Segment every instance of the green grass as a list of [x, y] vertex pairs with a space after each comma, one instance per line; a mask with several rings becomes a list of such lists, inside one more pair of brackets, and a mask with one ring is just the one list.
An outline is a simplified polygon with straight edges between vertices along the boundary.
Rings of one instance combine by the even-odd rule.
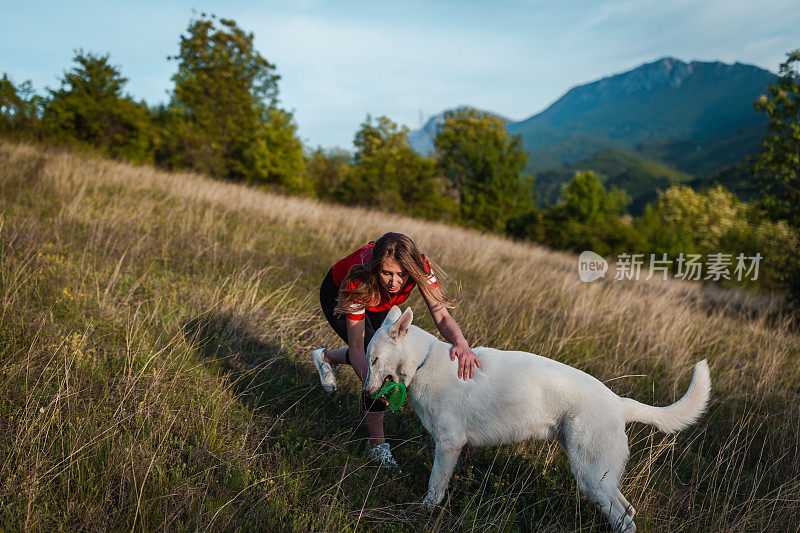
[[[357, 402], [359, 386], [353, 374], [343, 369], [340, 394], [324, 396], [308, 355], [314, 346], [340, 346], [318, 309], [317, 288], [328, 267], [346, 252], [392, 228], [409, 234], [463, 286], [463, 300], [454, 313], [471, 344], [532, 350], [588, 370], [621, 394], [661, 405], [680, 397], [688, 382], [691, 363], [709, 356], [715, 388], [711, 409], [698, 425], [673, 437], [636, 424], [629, 427], [632, 455], [622, 489], [639, 512], [637, 522], [644, 531], [788, 530], [800, 521], [798, 436], [798, 335], [771, 313], [765, 298], [721, 290], [717, 295], [685, 283], [581, 284], [575, 280], [574, 257], [447, 226], [274, 195], [187, 174], [172, 174], [23, 145], [0, 144], [0, 491], [1, 530], [390, 530], [606, 531], [606, 519], [578, 494], [565, 457], [555, 443], [530, 443], [464, 452], [445, 505], [429, 513], [416, 506], [426, 492], [433, 444], [409, 407], [387, 418], [386, 430], [404, 474], [395, 476], [376, 468], [364, 458], [366, 436]], [[434, 331], [420, 299], [411, 299], [422, 327]]]

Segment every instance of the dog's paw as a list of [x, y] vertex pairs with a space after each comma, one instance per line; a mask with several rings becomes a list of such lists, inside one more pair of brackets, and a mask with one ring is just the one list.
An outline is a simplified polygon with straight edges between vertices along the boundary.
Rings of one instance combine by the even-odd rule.
[[435, 496], [427, 495], [422, 501], [420, 505], [424, 510], [429, 511], [433, 509], [438, 505], [442, 498], [436, 498]]

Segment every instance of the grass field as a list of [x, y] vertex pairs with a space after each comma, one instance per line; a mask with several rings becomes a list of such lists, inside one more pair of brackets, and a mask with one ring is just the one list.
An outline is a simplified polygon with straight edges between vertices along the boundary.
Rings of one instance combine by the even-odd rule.
[[[606, 531], [606, 519], [579, 495], [564, 455], [554, 443], [533, 443], [464, 452], [445, 505], [427, 514], [416, 505], [425, 494], [433, 444], [408, 406], [388, 417], [387, 431], [404, 475], [395, 477], [369, 464], [364, 456], [366, 436], [357, 402], [358, 384], [352, 372], [344, 371], [342, 391], [335, 397], [324, 396], [308, 355], [313, 346], [340, 346], [318, 309], [317, 288], [330, 265], [345, 253], [389, 230], [407, 233], [449, 273], [452, 289], [460, 284], [463, 300], [453, 313], [471, 344], [533, 351], [579, 367], [607, 383], [616, 393], [662, 406], [684, 394], [695, 361], [709, 358], [713, 384], [711, 408], [695, 427], [669, 437], [641, 424], [628, 426], [632, 454], [621, 489], [638, 511], [637, 524], [644, 531], [796, 531], [800, 520], [800, 337], [775, 312], [771, 298], [677, 282], [579, 282], [576, 273], [576, 257], [444, 225], [271, 194], [190, 174], [174, 174], [30, 146], [0, 143], [0, 530], [395, 530]], [[420, 325], [434, 332], [420, 297], [411, 298]]]

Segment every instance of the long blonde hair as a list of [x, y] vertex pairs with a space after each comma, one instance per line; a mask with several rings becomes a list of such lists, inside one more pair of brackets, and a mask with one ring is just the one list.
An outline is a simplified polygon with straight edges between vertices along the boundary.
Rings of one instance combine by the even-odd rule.
[[[371, 257], [368, 263], [353, 265], [340, 287], [335, 313], [342, 314], [352, 313], [351, 304], [358, 303], [367, 306], [379, 304], [381, 297], [379, 275], [383, 262], [387, 258], [392, 258], [406, 271], [426, 298], [449, 308], [454, 307], [458, 300], [448, 295], [445, 286], [447, 275], [435, 262], [421, 253], [414, 242], [404, 234], [389, 232], [380, 237], [374, 244]], [[426, 260], [437, 281], [437, 286], [431, 286], [428, 282], [428, 274], [425, 269]], [[351, 281], [358, 281], [357, 286], [348, 290]]]

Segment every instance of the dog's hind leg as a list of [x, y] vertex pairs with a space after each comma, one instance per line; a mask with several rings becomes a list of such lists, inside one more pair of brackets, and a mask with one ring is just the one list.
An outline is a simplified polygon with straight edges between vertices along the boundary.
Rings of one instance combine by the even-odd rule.
[[636, 527], [633, 518], [635, 511], [618, 489], [616, 480], [611, 479], [611, 473], [606, 469], [610, 466], [602, 463], [586, 465], [581, 476], [576, 476], [579, 488], [606, 515], [614, 531], [628, 533], [635, 533]]
[[[635, 512], [630, 504], [622, 497], [618, 490], [609, 483], [603, 483], [594, 490], [587, 490], [585, 491], [590, 498], [597, 502], [598, 507], [607, 517], [614, 531], [625, 533], [635, 533], [637, 528], [632, 518]], [[625, 500], [624, 504], [621, 500]]]
[[459, 456], [464, 444], [454, 444], [447, 442], [437, 442], [434, 457], [434, 461], [429, 481], [428, 493], [422, 502], [424, 506], [429, 507], [439, 504], [442, 501]]
[[571, 469], [581, 491], [606, 515], [615, 531], [627, 533], [635, 533], [636, 527], [632, 518], [635, 512], [633, 508], [618, 490], [619, 480], [628, 456], [627, 437], [624, 430], [624, 422], [613, 417], [604, 416], [598, 413], [591, 414], [587, 413], [584, 418], [577, 418], [564, 422], [562, 441], [570, 461]]
[[617, 498], [620, 504], [625, 510], [626, 514], [632, 518], [635, 516], [636, 512], [635, 508], [631, 505], [622, 493], [617, 489]]

